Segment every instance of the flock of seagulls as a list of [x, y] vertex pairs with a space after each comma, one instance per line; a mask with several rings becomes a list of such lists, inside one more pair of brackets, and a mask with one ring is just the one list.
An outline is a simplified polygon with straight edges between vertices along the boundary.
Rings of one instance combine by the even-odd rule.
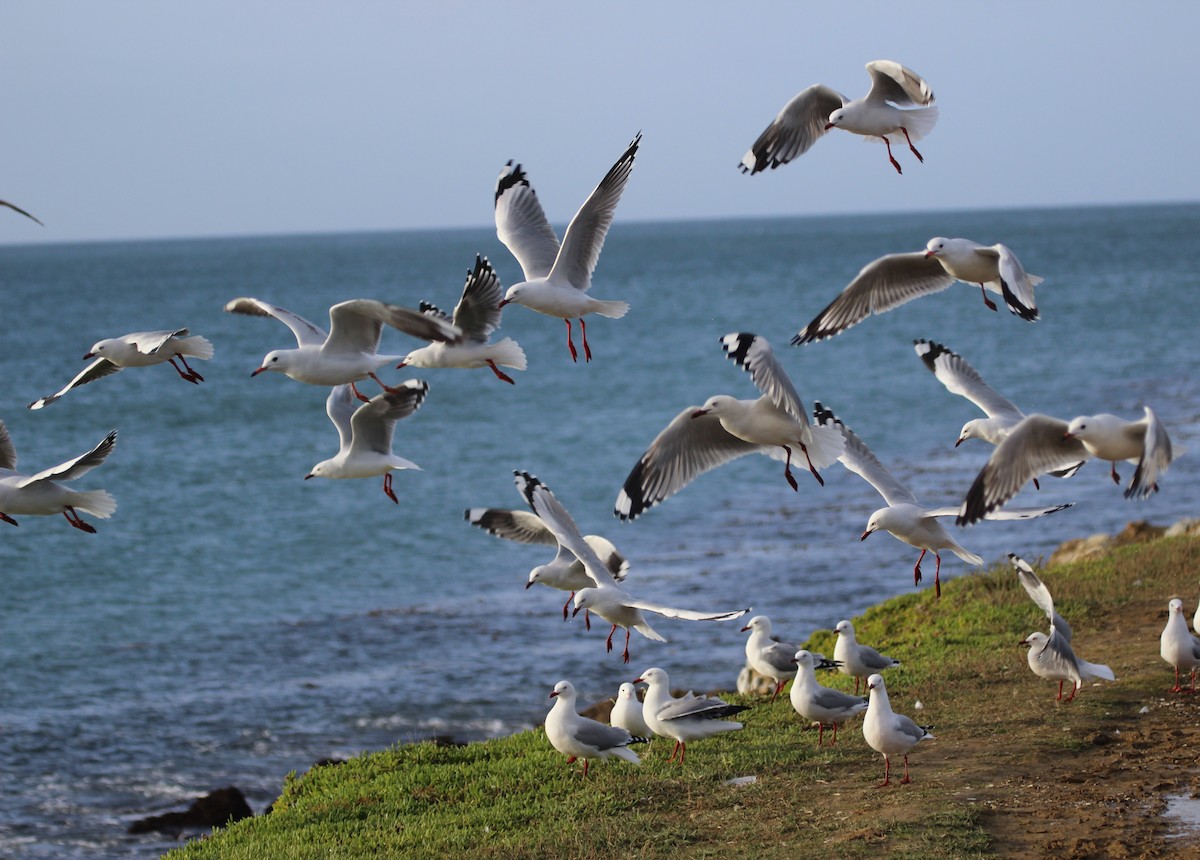
[[[955, 444], [978, 437], [996, 448], [961, 500], [942, 507], [926, 507], [888, 471], [861, 438], [819, 401], [809, 409], [765, 336], [736, 330], [717, 338], [725, 356], [748, 374], [758, 394], [751, 400], [720, 393], [678, 412], [636, 460], [612, 507], [619, 521], [632, 521], [712, 469], [754, 452], [783, 462], [783, 478], [795, 493], [801, 490], [793, 468], [811, 473], [807, 492], [820, 492], [835, 461], [870, 484], [886, 503], [868, 516], [861, 540], [880, 530], [921, 551], [913, 567], [914, 584], [922, 580], [921, 562], [930, 551], [935, 557], [934, 589], [939, 597], [942, 550], [972, 565], [984, 564], [941, 523], [1038, 518], [1071, 506], [1007, 508], [1020, 488], [1046, 474], [1069, 478], [1090, 458], [1109, 460], [1114, 481], [1119, 460], [1137, 464], [1124, 496], [1141, 500], [1157, 489], [1174, 456], [1169, 436], [1151, 408], [1132, 422], [1105, 413], [1065, 420], [1023, 412], [989, 386], [963, 358], [931, 339], [914, 342], [916, 354], [948, 391], [968, 399], [987, 415], [967, 422]], [[424, 301], [415, 309], [361, 297], [330, 306], [328, 332], [291, 311], [255, 297], [234, 298], [223, 309], [234, 314], [272, 318], [289, 328], [297, 345], [268, 351], [251, 376], [272, 370], [304, 384], [330, 388], [325, 408], [339, 439], [336, 455], [313, 466], [305, 478], [352, 479], [383, 477], [383, 492], [394, 503], [393, 471], [421, 468], [392, 451], [396, 424], [422, 407], [430, 385], [416, 378], [391, 386], [377, 374], [384, 368], [488, 368], [500, 382], [516, 383], [501, 367], [524, 371], [527, 356], [511, 337], [493, 341], [504, 307], [515, 304], [564, 321], [571, 360], [578, 361], [572, 323], [577, 320], [585, 362], [593, 359], [585, 322], [589, 313], [620, 320], [630, 310], [627, 302], [592, 297], [592, 276], [642, 141], [639, 131], [577, 211], [559, 242], [522, 164], [507, 162], [493, 189], [496, 234], [517, 261], [524, 279], [504, 289], [489, 260], [477, 255], [452, 314]], [[561, 610], [564, 620], [583, 612], [608, 622], [607, 652], [619, 628], [625, 631], [622, 661], [630, 662], [630, 634], [664, 642], [647, 617], [716, 622], [744, 617], [749, 607], [711, 611], [683, 608], [638, 597], [625, 585], [632, 565], [606, 537], [585, 535], [545, 482], [518, 468], [514, 483], [529, 510], [479, 507], [465, 511], [467, 522], [503, 539], [555, 548], [554, 558], [529, 570], [527, 581], [570, 593]], [[864, 713], [863, 738], [885, 759], [884, 785], [890, 784], [891, 756], [901, 756], [908, 783], [908, 754], [931, 730], [892, 710], [882, 674], [900, 662], [856, 641], [853, 624], [842, 620], [832, 660], [774, 638], [770, 620], [759, 614], [743, 627], [747, 664], [774, 682], [773, 703], [790, 679], [792, 708], [822, 734]], [[935, 236], [923, 248], [874, 259], [790, 341], [795, 347], [827, 340], [875, 315], [962, 282], [979, 286], [986, 308], [997, 311], [991, 292], [1024, 322], [1040, 319], [1033, 288], [1040, 283], [1006, 245]], [[890, 164], [902, 173], [891, 144], [903, 144], [922, 162], [915, 144], [931, 131], [939, 114], [932, 89], [918, 74], [892, 60], [867, 63], [871, 86], [865, 97], [853, 100], [824, 85], [812, 85], [789, 101], [746, 153], [738, 167], [750, 176], [790, 163], [836, 128], [885, 143]], [[671, 757], [683, 765], [687, 743], [744, 728], [731, 718], [748, 708], [696, 693], [673, 697], [666, 670], [653, 666], [620, 687], [609, 726], [578, 715], [576, 688], [566, 679], [553, 686], [546, 738], [571, 761], [616, 758], [637, 764], [633, 746], [657, 735], [675, 740]], [[16, 525], [15, 516], [63, 514], [74, 528], [94, 533], [80, 511], [105, 520], [116, 511], [116, 501], [104, 490], [76, 491], [62, 486], [101, 465], [116, 446], [116, 430], [89, 452], [31, 475], [18, 472], [14, 445], [0, 422], [0, 520]], [[184, 327], [101, 339], [84, 356], [92, 362], [60, 390], [28, 405], [38, 411], [80, 387], [127, 368], [170, 363], [184, 382], [204, 382], [187, 359], [211, 360], [214, 345]], [[1013, 555], [1017, 576], [1047, 620], [1047, 631], [1028, 634], [1029, 667], [1042, 678], [1073, 683], [1072, 698], [1087, 680], [1114, 678], [1109, 667], [1080, 660], [1048, 590], [1027, 563]], [[1200, 669], [1200, 641], [1188, 631], [1179, 600], [1173, 600], [1161, 654], [1180, 673]], [[423, 343], [404, 355], [379, 352], [385, 325]], [[855, 694], [820, 685], [815, 672], [832, 668], [855, 679]], [[356, 386], [368, 378], [381, 389], [369, 397]], [[634, 684], [647, 685], [641, 702]]]

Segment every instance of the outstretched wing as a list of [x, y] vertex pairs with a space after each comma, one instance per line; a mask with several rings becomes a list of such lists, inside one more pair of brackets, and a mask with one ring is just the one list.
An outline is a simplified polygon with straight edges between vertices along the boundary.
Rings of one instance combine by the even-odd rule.
[[900, 504], [919, 504], [910, 490], [894, 478], [859, 437], [829, 410], [818, 401], [814, 405], [814, 419], [819, 426], [836, 426], [841, 432], [845, 441], [845, 448], [839, 459], [848, 470], [860, 476], [879, 492], [889, 506]]
[[37, 473], [18, 482], [17, 487], [24, 487], [43, 480], [53, 479], [68, 481], [79, 477], [103, 463], [115, 446], [117, 431], [113, 430], [99, 444], [89, 451], [65, 462]]

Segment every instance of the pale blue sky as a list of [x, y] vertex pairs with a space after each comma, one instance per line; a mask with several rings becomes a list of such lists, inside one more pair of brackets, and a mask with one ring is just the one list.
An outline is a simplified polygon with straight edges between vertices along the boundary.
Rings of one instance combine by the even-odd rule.
[[[1198, 92], [1191, 68], [1200, 21], [1200, 3], [1033, 2], [785, 3], [618, 2], [418, 3], [221, 0], [187, 4], [146, 0], [0, 0], [0, 195], [41, 217], [45, 229], [0, 209], [0, 243], [396, 229], [490, 224], [494, 177], [509, 157], [524, 163], [552, 221], [564, 223], [639, 129], [644, 144], [616, 218], [634, 220], [1179, 200], [1200, 199]], [[940, 123], [921, 144], [925, 165], [902, 150], [903, 177], [888, 166], [883, 148], [837, 130], [785, 168], [749, 178], [735, 168], [743, 153], [788, 98], [815, 81], [856, 97], [867, 90], [866, 61], [896, 59], [927, 78], [941, 105]]]

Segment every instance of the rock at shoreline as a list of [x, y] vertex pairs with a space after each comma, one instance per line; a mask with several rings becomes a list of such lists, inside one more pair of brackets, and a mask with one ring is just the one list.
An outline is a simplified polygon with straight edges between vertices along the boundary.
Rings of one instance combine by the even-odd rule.
[[158, 832], [177, 834], [185, 830], [202, 829], [223, 826], [234, 821], [252, 817], [253, 813], [241, 791], [237, 787], [231, 786], [215, 790], [197, 799], [184, 812], [173, 812], [137, 820], [128, 827], [127, 832], [131, 834]]

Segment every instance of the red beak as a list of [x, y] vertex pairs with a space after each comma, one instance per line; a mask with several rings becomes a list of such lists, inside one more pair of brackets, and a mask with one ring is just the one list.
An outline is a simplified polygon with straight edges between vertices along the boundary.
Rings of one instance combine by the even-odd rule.
[[525, 589], [528, 589], [534, 584], [533, 581], [526, 582]]
[[708, 414], [708, 411], [704, 409], [700, 409], [692, 413], [691, 418], [694, 419]]
[[559, 695], [558, 694], [555, 690], [555, 692], [551, 692], [548, 698], [553, 698]]
[[860, 541], [864, 540], [872, 533], [869, 531], [864, 531], [862, 535], [860, 537]]
[[752, 628], [748, 625], [741, 628], [740, 632], [745, 632], [751, 629]]
[[925, 259], [929, 259], [931, 257], [935, 256], [935, 253], [932, 251], [926, 251], [924, 257], [925, 255]]
[[833, 123], [828, 123], [824, 126], [824, 130], [828, 130], [835, 127]]
[[578, 606], [576, 606], [571, 613], [572, 617], [575, 617], [582, 607]]
[[257, 376], [259, 373], [263, 372], [268, 368], [264, 367], [260, 367], [251, 373], [251, 377]]
[[509, 300], [503, 298], [497, 306], [497, 310], [502, 308], [507, 304], [509, 303]]
[[640, 683], [644, 682], [643, 678], [639, 677], [635, 679], [630, 683]]
[[92, 358], [95, 357], [95, 353], [91, 352], [89, 352], [83, 356], [83, 360], [87, 360]]
[[311, 472], [304, 477], [304, 481], [310, 479], [315, 476]]

